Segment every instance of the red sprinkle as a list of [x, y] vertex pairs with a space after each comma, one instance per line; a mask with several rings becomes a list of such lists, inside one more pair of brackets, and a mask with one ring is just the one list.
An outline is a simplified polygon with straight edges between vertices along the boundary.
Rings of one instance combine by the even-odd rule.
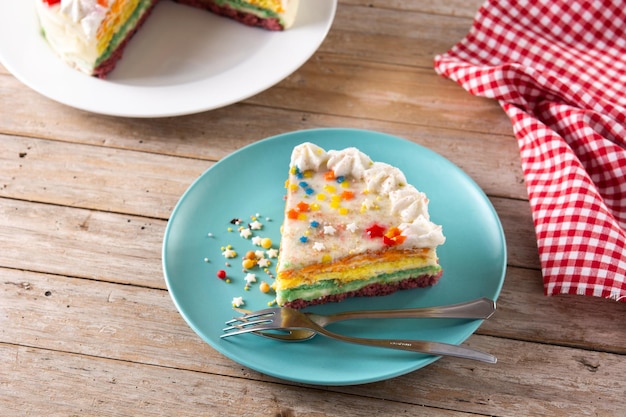
[[377, 224], [374, 224], [365, 230], [370, 239], [379, 238], [383, 237], [384, 235], [385, 229], [384, 227]]
[[217, 271], [217, 277], [222, 280], [226, 278], [226, 271], [222, 270], [218, 270], [220, 271]]
[[61, 0], [44, 0], [42, 1], [48, 5], [48, 6], [52, 6], [56, 4], [60, 3]]

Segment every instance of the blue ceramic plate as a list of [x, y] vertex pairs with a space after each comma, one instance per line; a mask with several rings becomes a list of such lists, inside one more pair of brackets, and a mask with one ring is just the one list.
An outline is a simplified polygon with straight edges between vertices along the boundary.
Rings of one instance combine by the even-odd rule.
[[[407, 352], [348, 344], [318, 336], [309, 342], [288, 343], [265, 339], [252, 334], [220, 339], [225, 321], [237, 314], [231, 304], [234, 297], [243, 297], [246, 310], [264, 309], [273, 297], [259, 290], [261, 280], [271, 283], [275, 259], [267, 271], [253, 270], [258, 279], [247, 291], [241, 264], [243, 255], [248, 251], [262, 248], [241, 237], [231, 220], [238, 218], [246, 224], [255, 216], [263, 226], [254, 235], [272, 240], [274, 248], [278, 247], [283, 207], [284, 184], [293, 147], [308, 140], [326, 149], [340, 149], [354, 145], [375, 160], [392, 164], [403, 170], [408, 181], [429, 196], [431, 220], [442, 225], [447, 242], [437, 250], [444, 273], [438, 284], [430, 288], [403, 291], [384, 297], [350, 299], [340, 303], [314, 307], [308, 310], [323, 313], [361, 309], [392, 309], [451, 304], [480, 297], [497, 298], [504, 280], [506, 264], [506, 249], [503, 231], [496, 212], [483, 192], [463, 171], [442, 156], [409, 141], [377, 132], [347, 129], [319, 129], [293, 132], [269, 138], [245, 147], [218, 162], [197, 179], [184, 194], [173, 211], [164, 236], [163, 265], [166, 282], [174, 303], [191, 328], [205, 341], [222, 354], [245, 366], [268, 375], [303, 383], [330, 385], [359, 384], [387, 379], [419, 369], [435, 361], [437, 357]], [[394, 319], [390, 320], [358, 320], [333, 324], [331, 330], [366, 337], [423, 339], [459, 344], [468, 338], [481, 324], [481, 320], [437, 319]], [[239, 254], [236, 258], [226, 259], [221, 251], [229, 245]], [[230, 282], [217, 278], [218, 270], [224, 270]]]

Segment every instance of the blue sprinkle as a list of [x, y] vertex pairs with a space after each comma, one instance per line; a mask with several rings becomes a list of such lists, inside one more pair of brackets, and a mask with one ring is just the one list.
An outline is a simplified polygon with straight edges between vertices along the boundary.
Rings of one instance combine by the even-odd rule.
[[306, 194], [309, 195], [313, 194], [314, 192], [315, 191], [311, 188], [306, 188], [305, 191]]
[[345, 181], [345, 177], [344, 176], [340, 176], [336, 178], [337, 183], [341, 183]]
[[315, 221], [311, 221], [310, 225], [315, 228], [319, 226], [319, 222], [318, 222], [314, 220]]
[[303, 181], [299, 183], [299, 186], [303, 188], [307, 188], [308, 187], [308, 183], [304, 181]]
[[303, 173], [299, 172], [296, 172], [296, 178], [301, 179], [303, 178]]
[[308, 239], [306, 236], [302, 236], [301, 235], [300, 240], [302, 243], [306, 243]]

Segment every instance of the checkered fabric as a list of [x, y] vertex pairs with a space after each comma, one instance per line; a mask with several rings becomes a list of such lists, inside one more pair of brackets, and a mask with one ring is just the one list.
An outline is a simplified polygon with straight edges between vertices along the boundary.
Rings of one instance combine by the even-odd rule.
[[626, 301], [626, 3], [612, 0], [488, 0], [481, 8], [468, 35], [448, 52], [434, 58], [437, 72], [457, 82], [473, 95], [497, 99], [511, 120], [518, 143], [536, 231], [546, 294], [580, 294]]

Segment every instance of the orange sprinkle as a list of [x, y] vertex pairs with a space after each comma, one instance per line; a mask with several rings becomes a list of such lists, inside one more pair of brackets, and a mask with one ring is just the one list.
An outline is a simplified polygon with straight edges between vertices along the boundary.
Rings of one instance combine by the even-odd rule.
[[328, 181], [331, 181], [335, 179], [335, 174], [333, 170], [328, 170], [324, 175], [324, 179]]
[[404, 236], [400, 233], [402, 233], [400, 229], [396, 227], [391, 227], [385, 234], [384, 236], [390, 241], [390, 243], [397, 245], [401, 244], [406, 240], [406, 236]]
[[341, 193], [341, 198], [345, 200], [350, 200], [354, 198], [354, 192], [346, 190]]
[[310, 209], [310, 205], [304, 202], [299, 202], [296, 207], [296, 211], [297, 210], [300, 212], [308, 212]]

